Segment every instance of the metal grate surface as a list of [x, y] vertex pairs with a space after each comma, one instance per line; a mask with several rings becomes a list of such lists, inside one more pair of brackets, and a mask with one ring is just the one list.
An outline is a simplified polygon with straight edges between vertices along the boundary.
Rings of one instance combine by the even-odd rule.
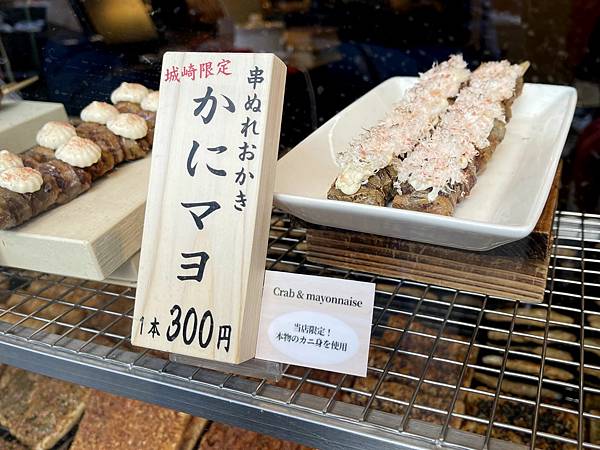
[[130, 346], [129, 333], [135, 293], [131, 288], [6, 268], [0, 272], [3, 297], [0, 303], [0, 361], [41, 373], [185, 411], [190, 413], [323, 448], [524, 448], [600, 448], [600, 216], [556, 212], [555, 237], [544, 304], [530, 305], [420, 283], [343, 270], [311, 263], [307, 259], [304, 230], [293, 227], [286, 214], [273, 214], [267, 264], [267, 269], [370, 281], [377, 284], [368, 375], [366, 379], [290, 366], [280, 382], [248, 378], [170, 362], [167, 355]]

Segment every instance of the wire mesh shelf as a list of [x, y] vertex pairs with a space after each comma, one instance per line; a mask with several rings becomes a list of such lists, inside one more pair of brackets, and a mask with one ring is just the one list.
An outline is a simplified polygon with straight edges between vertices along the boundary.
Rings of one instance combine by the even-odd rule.
[[295, 227], [287, 215], [273, 212], [267, 262], [267, 269], [376, 282], [376, 298], [367, 378], [361, 378], [291, 366], [279, 382], [244, 377], [171, 362], [165, 353], [136, 348], [130, 344], [130, 329], [135, 293], [133, 288], [7, 268], [0, 271], [0, 360], [7, 364], [239, 426], [321, 448], [580, 448], [600, 449], [600, 216], [557, 211], [554, 222], [555, 236], [544, 304], [532, 305], [420, 283], [328, 267], [310, 262], [307, 258], [304, 229]]

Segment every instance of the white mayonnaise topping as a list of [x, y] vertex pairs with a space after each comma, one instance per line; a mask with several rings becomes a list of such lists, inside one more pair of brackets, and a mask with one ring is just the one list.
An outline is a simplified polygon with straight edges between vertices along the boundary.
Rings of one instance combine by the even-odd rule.
[[156, 112], [158, 108], [159, 96], [159, 92], [157, 91], [152, 91], [142, 100], [141, 104], [141, 108], [147, 111], [149, 111]]
[[420, 75], [419, 81], [407, 91], [401, 101], [385, 119], [359, 136], [347, 149], [335, 155], [337, 163], [341, 168], [341, 172], [336, 181], [335, 186], [347, 195], [355, 194], [362, 184], [366, 182], [370, 176], [387, 166], [397, 157], [410, 153], [418, 142], [430, 133], [437, 123], [441, 114], [449, 107], [448, 99], [456, 96], [462, 84], [468, 80], [470, 73], [461, 55], [453, 55], [449, 60], [435, 66], [425, 73]]
[[7, 150], [0, 150], [0, 173], [8, 169], [16, 167], [23, 167], [23, 163], [20, 156], [11, 152]]
[[68, 140], [76, 135], [75, 128], [70, 124], [66, 122], [50, 121], [45, 124], [37, 133], [36, 138], [38, 145], [49, 148], [55, 149], [65, 144]]
[[104, 102], [94, 101], [88, 105], [81, 111], [80, 116], [81, 120], [88, 122], [92, 122], [100, 124], [106, 124], [108, 120], [117, 116], [120, 112], [114, 106]]
[[401, 185], [407, 181], [416, 191], [431, 189], [428, 195], [430, 201], [435, 200], [440, 192], [448, 193], [454, 184], [465, 182], [464, 169], [472, 162], [479, 152], [490, 145], [489, 137], [496, 121], [505, 122], [503, 101], [513, 96], [517, 80], [527, 68], [517, 65], [512, 65], [506, 61], [483, 63], [472, 75], [468, 87], [461, 90], [456, 100], [442, 117], [439, 125], [430, 137], [420, 142], [410, 154], [401, 162], [397, 164], [398, 176], [395, 186], [401, 193]]
[[91, 166], [100, 160], [101, 156], [101, 150], [99, 146], [89, 139], [78, 137], [76, 136], [71, 139], [64, 145], [58, 148], [55, 153], [56, 158], [73, 166], [83, 168]]
[[127, 113], [122, 113], [107, 122], [108, 129], [117, 135], [130, 139], [141, 139], [147, 135], [148, 129], [146, 122], [143, 118], [135, 114]]
[[123, 82], [120, 86], [111, 93], [111, 101], [114, 105], [119, 102], [124, 102], [141, 103], [143, 99], [147, 96], [149, 91], [146, 87], [141, 84], [135, 83], [131, 83]]
[[37, 170], [27, 167], [12, 167], [0, 173], [0, 187], [22, 194], [35, 192], [39, 190], [43, 184], [43, 179], [41, 174]]

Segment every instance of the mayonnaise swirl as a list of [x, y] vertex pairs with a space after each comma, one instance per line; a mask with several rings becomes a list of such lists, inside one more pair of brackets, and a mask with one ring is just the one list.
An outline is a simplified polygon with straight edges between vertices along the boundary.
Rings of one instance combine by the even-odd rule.
[[63, 145], [76, 134], [75, 128], [70, 124], [66, 122], [54, 121], [49, 121], [37, 132], [36, 139], [38, 145], [49, 148], [55, 149]]
[[58, 148], [55, 153], [56, 158], [73, 166], [83, 168], [88, 167], [98, 162], [101, 157], [101, 150], [99, 146], [92, 141], [88, 139], [76, 136], [72, 138], [64, 145]]
[[7, 150], [0, 150], [0, 173], [8, 169], [16, 167], [23, 167], [23, 162], [20, 156], [11, 152]]
[[107, 122], [107, 128], [115, 134], [130, 139], [141, 139], [147, 135], [148, 129], [146, 122], [143, 118], [135, 114], [129, 113], [122, 113]]
[[159, 96], [159, 92], [157, 91], [151, 91], [142, 101], [140, 107], [141, 105], [141, 108], [147, 111], [156, 112], [158, 108]]
[[81, 120], [87, 122], [91, 122], [101, 124], [106, 124], [108, 120], [109, 120], [117, 116], [120, 112], [114, 106], [104, 102], [93, 101], [89, 104], [81, 111], [80, 116]]
[[23, 194], [36, 192], [42, 187], [43, 183], [42, 175], [37, 170], [27, 167], [12, 167], [0, 173], [0, 187], [7, 189], [14, 192]]
[[148, 95], [149, 91], [146, 87], [141, 84], [135, 83], [131, 83], [123, 82], [120, 86], [111, 93], [111, 101], [114, 105], [119, 102], [124, 102], [141, 103], [144, 98]]

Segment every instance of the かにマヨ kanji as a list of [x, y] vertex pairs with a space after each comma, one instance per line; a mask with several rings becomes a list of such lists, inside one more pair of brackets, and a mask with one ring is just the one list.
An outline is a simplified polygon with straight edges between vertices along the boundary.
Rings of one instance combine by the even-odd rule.
[[187, 253], [181, 253], [182, 257], [187, 259], [192, 258], [200, 258], [199, 263], [181, 264], [180, 267], [185, 270], [192, 269], [196, 269], [196, 273], [193, 275], [178, 275], [177, 279], [184, 281], [192, 280], [198, 282], [202, 281], [206, 265], [210, 257], [206, 252], [202, 251], [201, 252]]
[[[213, 88], [209, 85], [204, 96], [193, 99], [194, 102], [198, 104], [194, 111], [194, 116], [200, 116], [205, 124], [210, 123], [214, 116], [216, 111], [217, 103], [217, 98], [213, 94]], [[235, 105], [231, 99], [225, 95], [221, 94], [221, 95], [225, 100], [227, 104], [222, 107], [231, 113], [235, 112]], [[206, 115], [202, 115], [203, 111], [210, 102], [210, 107]]]
[[[198, 230], [202, 230], [204, 227], [202, 220], [214, 212], [221, 208], [219, 203], [215, 201], [210, 201], [206, 202], [184, 203], [180, 203], [184, 208], [188, 209], [194, 220]], [[195, 213], [193, 208], [206, 207], [206, 209], [199, 215]]]

